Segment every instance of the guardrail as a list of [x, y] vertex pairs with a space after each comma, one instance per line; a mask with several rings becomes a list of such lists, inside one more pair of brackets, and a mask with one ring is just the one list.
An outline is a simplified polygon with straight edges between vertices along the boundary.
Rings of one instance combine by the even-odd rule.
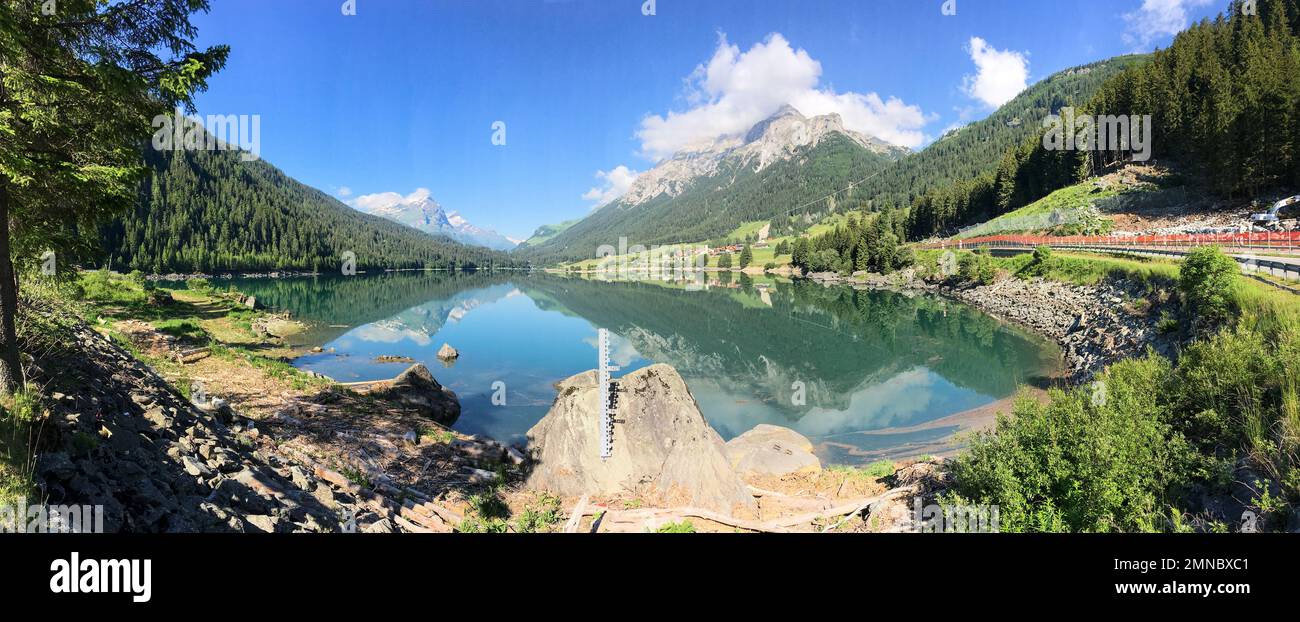
[[[991, 248], [1030, 249], [1043, 245], [1058, 249], [1125, 254], [1143, 256], [1181, 258], [1198, 246], [1220, 246], [1241, 265], [1243, 273], [1256, 276], [1263, 273], [1285, 280], [1300, 281], [1300, 231], [1286, 232], [1270, 232], [1130, 236], [1061, 236], [999, 235], [924, 244], [920, 248]], [[1258, 255], [1262, 251], [1278, 256], [1272, 259]], [[1295, 260], [1289, 262], [1291, 253], [1296, 255]]]
[[1002, 235], [982, 236], [968, 239], [929, 243], [920, 247], [927, 248], [955, 247], [960, 248], [972, 245], [984, 245], [989, 242], [1009, 242], [1034, 245], [1096, 245], [1126, 247], [1146, 247], [1185, 248], [1214, 245], [1236, 248], [1269, 249], [1289, 253], [1300, 253], [1300, 231], [1278, 232], [1266, 231], [1259, 232], [1151, 235], [1128, 236], [1124, 235], [1087, 236]]

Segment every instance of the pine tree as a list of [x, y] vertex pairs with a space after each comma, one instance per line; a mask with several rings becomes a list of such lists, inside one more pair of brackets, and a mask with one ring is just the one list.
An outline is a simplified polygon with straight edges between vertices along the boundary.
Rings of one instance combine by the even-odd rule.
[[21, 0], [0, 0], [0, 136], [0, 224], [0, 275], [0, 394], [9, 392], [22, 382], [15, 332], [18, 271], [49, 248], [61, 256], [64, 269], [93, 246], [99, 220], [130, 205], [143, 172], [139, 148], [153, 132], [152, 119], [178, 105], [192, 108], [191, 96], [206, 87], [206, 78], [221, 68], [229, 51], [223, 45], [199, 52], [190, 41], [196, 34], [189, 15], [207, 9], [207, 0], [60, 0], [52, 16], [42, 10], [44, 3]]

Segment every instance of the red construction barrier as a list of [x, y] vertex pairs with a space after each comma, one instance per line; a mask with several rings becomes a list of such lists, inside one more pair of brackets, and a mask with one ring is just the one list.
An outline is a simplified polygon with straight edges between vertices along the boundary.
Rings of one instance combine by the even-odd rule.
[[1090, 236], [995, 235], [959, 240], [951, 240], [922, 244], [919, 248], [963, 248], [1007, 244], [1021, 246], [1066, 246], [1161, 247], [1182, 248], [1215, 245], [1231, 248], [1238, 247], [1260, 248], [1300, 253], [1300, 231], [1280, 232], [1261, 232], [1149, 235], [1126, 236], [1122, 235]]

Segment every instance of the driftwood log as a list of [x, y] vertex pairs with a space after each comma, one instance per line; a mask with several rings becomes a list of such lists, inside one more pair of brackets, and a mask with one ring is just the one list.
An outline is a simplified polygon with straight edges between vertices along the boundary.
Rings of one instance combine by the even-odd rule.
[[576, 526], [583, 517], [603, 514], [598, 524], [593, 526], [592, 531], [642, 531], [647, 527], [694, 518], [749, 531], [765, 533], [789, 533], [799, 526], [830, 519], [840, 519], [837, 523], [822, 531], [829, 531], [842, 525], [852, 517], [861, 514], [872, 506], [894, 498], [916, 493], [916, 487], [905, 487], [888, 491], [880, 495], [843, 504], [824, 510], [761, 521], [732, 517], [705, 509], [692, 507], [659, 509], [614, 510], [597, 506], [587, 506], [585, 497], [574, 509], [567, 524]]

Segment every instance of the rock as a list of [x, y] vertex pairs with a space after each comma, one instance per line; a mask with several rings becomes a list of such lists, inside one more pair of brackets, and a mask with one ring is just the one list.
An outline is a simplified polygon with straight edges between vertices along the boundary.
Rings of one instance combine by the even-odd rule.
[[417, 432], [413, 430], [408, 430], [403, 436], [403, 440], [409, 444], [414, 445], [418, 444], [419, 437]]
[[244, 299], [243, 303], [246, 308], [250, 309], [258, 309], [258, 304], [256, 296], [249, 296]]
[[212, 471], [206, 465], [199, 461], [188, 455], [182, 455], [182, 461], [184, 469], [189, 475], [200, 477], [208, 477], [212, 475]]
[[413, 359], [407, 356], [389, 355], [380, 355], [375, 358], [375, 362], [380, 363], [398, 363], [413, 364], [417, 362]]
[[660, 363], [631, 373], [620, 380], [622, 389], [616, 415], [613, 455], [604, 461], [600, 456], [599, 393], [595, 371], [589, 371], [558, 383], [559, 394], [549, 413], [528, 432], [529, 450], [538, 461], [527, 482], [530, 488], [550, 491], [564, 496], [634, 494], [654, 504], [665, 506], [696, 506], [727, 514], [753, 515], [756, 505], [746, 486], [727, 461], [721, 437], [707, 424], [686, 384], [672, 367]]
[[458, 359], [460, 353], [454, 348], [445, 342], [436, 354], [438, 358], [444, 361], [448, 361]]
[[780, 476], [798, 473], [815, 473], [821, 470], [820, 460], [813, 454], [813, 445], [806, 437], [788, 428], [766, 424], [761, 424], [726, 443], [725, 452], [732, 467], [742, 476], [752, 475], [763, 476]]
[[314, 489], [314, 482], [311, 477], [307, 475], [305, 471], [296, 465], [289, 468], [292, 482], [302, 490], [310, 492]]
[[387, 519], [382, 519], [363, 528], [363, 533], [382, 534], [388, 534], [395, 533], [395, 529], [392, 523]]
[[37, 469], [37, 474], [51, 476], [60, 480], [70, 480], [77, 470], [75, 466], [69, 458], [68, 454], [64, 452], [48, 452], [41, 455], [38, 460]]
[[311, 352], [314, 353], [321, 353], [324, 351], [322, 347], [318, 346], [315, 346], [311, 348]]
[[458, 398], [454, 392], [440, 384], [423, 364], [415, 364], [397, 377], [389, 387], [380, 392], [381, 397], [394, 400], [404, 406], [416, 409], [420, 414], [446, 426], [452, 425], [459, 417], [461, 409]]
[[249, 515], [244, 518], [254, 527], [265, 533], [276, 533], [278, 527], [280, 523], [278, 517], [267, 515]]

